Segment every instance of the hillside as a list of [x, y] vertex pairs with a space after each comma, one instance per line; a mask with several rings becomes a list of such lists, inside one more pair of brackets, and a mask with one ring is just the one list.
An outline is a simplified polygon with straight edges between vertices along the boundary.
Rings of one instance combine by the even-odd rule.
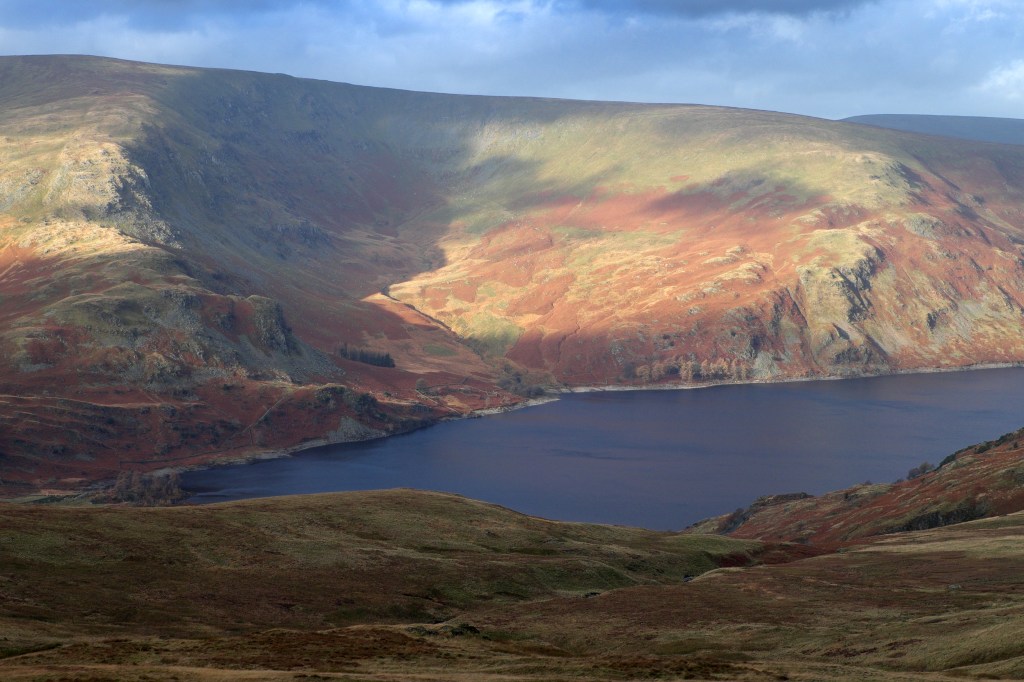
[[699, 533], [722, 533], [733, 537], [803, 543], [832, 548], [871, 537], [903, 531], [918, 530], [1024, 511], [1024, 430], [1018, 430], [989, 441], [952, 453], [930, 470], [919, 469], [913, 477], [893, 483], [864, 484], [818, 496], [791, 494], [762, 498], [746, 509], [695, 524], [689, 531]]
[[0, 504], [0, 675], [4, 680], [131, 681], [299, 680], [303, 679], [473, 681], [688, 679], [747, 680], [898, 680], [1019, 679], [1024, 672], [1021, 558], [1024, 518], [1019, 514], [933, 530], [893, 535], [826, 556], [802, 546], [545, 521], [454, 496], [404, 490], [261, 500], [190, 508], [70, 507]]
[[934, 138], [796, 116], [725, 108], [458, 96], [395, 91], [254, 73], [169, 67], [84, 57], [0, 57], [0, 483], [5, 494], [74, 489], [129, 468], [151, 470], [395, 433], [472, 410], [512, 405], [541, 386], [671, 383], [850, 375], [1024, 361], [1024, 148]]
[[1024, 119], [965, 116], [885, 114], [848, 117], [842, 121], [898, 130], [978, 141], [1008, 144], [1024, 145]]

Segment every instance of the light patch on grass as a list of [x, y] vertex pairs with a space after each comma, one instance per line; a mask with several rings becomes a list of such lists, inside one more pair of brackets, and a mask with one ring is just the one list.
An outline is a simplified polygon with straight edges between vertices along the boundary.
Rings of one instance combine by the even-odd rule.
[[457, 352], [449, 346], [433, 343], [428, 343], [423, 346], [424, 352], [431, 356], [440, 357], [451, 357], [457, 355]]
[[463, 337], [469, 340], [480, 351], [486, 354], [499, 356], [505, 353], [519, 338], [523, 332], [521, 328], [510, 321], [487, 312], [482, 312], [457, 321], [455, 327]]

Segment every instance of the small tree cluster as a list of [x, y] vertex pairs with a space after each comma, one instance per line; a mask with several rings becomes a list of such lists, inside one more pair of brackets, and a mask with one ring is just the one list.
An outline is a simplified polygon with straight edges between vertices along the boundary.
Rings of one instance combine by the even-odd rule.
[[145, 475], [137, 471], [121, 471], [115, 483], [109, 491], [107, 497], [110, 502], [126, 503], [144, 506], [167, 504], [177, 501], [186, 496], [180, 487], [180, 477], [176, 472], [161, 476]]
[[535, 398], [544, 395], [545, 391], [542, 385], [533, 383], [528, 377], [524, 377], [522, 373], [516, 370], [506, 367], [505, 374], [498, 382], [498, 386], [504, 390], [528, 398]]
[[906, 475], [907, 480], [912, 480], [921, 476], [935, 469], [935, 467], [929, 462], [925, 461], [916, 467], [911, 468]]
[[383, 419], [387, 416], [380, 410], [380, 403], [372, 394], [364, 392], [362, 393], [355, 393], [350, 391], [345, 394], [344, 399], [346, 404], [350, 406], [359, 416], [377, 419]]
[[371, 349], [351, 347], [344, 343], [338, 350], [338, 354], [345, 359], [376, 366], [392, 368], [396, 366], [394, 360], [390, 354], [386, 352], [375, 351]]

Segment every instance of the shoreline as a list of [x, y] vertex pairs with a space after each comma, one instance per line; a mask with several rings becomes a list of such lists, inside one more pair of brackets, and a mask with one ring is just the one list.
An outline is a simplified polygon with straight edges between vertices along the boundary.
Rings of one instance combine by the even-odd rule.
[[1024, 361], [1018, 362], [994, 363], [979, 363], [965, 366], [955, 367], [920, 368], [890, 371], [885, 373], [871, 373], [837, 376], [824, 375], [820, 376], [790, 377], [775, 379], [730, 380], [714, 381], [696, 384], [682, 384], [630, 385], [613, 384], [597, 386], [566, 387], [558, 389], [551, 389], [552, 393], [562, 394], [573, 393], [680, 390], [694, 390], [719, 386], [772, 385], [824, 381], [838, 381], [922, 374], [950, 373], [998, 369], [1024, 368]]
[[502, 414], [559, 401], [561, 395], [578, 393], [651, 391], [696, 390], [721, 386], [770, 385], [824, 381], [837, 381], [919, 374], [950, 373], [982, 370], [1024, 368], [1024, 361], [1003, 363], [982, 363], [959, 367], [898, 370], [885, 373], [840, 376], [791, 377], [775, 379], [762, 379], [739, 381], [719, 381], [695, 384], [621, 385], [616, 384], [545, 389], [547, 393], [543, 396], [527, 399], [515, 404], [471, 411], [464, 415], [443, 417], [435, 422], [415, 429], [354, 440], [317, 439], [297, 445], [235, 458], [219, 460], [203, 465], [194, 465], [155, 470], [153, 474], [191, 471], [223, 466], [243, 464], [284, 457], [321, 447], [371, 441], [410, 433], [442, 423]]
[[1024, 368], [1024, 361], [1013, 363], [986, 363], [960, 367], [899, 370], [886, 373], [837, 376], [794, 377], [775, 379], [762, 379], [739, 381], [718, 381], [696, 384], [620, 385], [619, 384], [556, 388], [546, 389], [547, 394], [510, 405], [474, 410], [463, 415], [442, 417], [435, 422], [411, 430], [380, 434], [358, 439], [338, 439], [320, 438], [292, 446], [240, 456], [230, 459], [221, 459], [206, 465], [192, 465], [154, 470], [153, 474], [162, 474], [249, 463], [290, 456], [304, 451], [328, 446], [372, 441], [410, 433], [442, 423], [502, 414], [559, 401], [560, 395], [578, 393], [695, 390], [723, 386], [768, 385], [822, 381], [837, 381], [919, 374], [949, 373], [995, 369]]
[[[561, 395], [579, 393], [696, 390], [721, 386], [769, 385], [823, 381], [836, 381], [920, 374], [951, 373], [983, 370], [1024, 368], [1024, 362], [982, 363], [957, 367], [918, 368], [881, 373], [829, 376], [787, 377], [775, 379], [766, 379], [718, 381], [696, 384], [618, 385], [568, 386], [547, 389], [545, 395], [509, 405], [471, 411], [463, 415], [442, 417], [435, 422], [414, 429], [353, 439], [318, 438], [287, 447], [230, 456], [201, 464], [163, 467], [149, 472], [149, 476], [164, 476], [229, 466], [247, 465], [263, 461], [288, 457], [318, 448], [370, 441], [406, 434], [446, 422], [491, 416], [543, 405], [560, 400]], [[65, 503], [80, 500], [87, 504], [91, 496], [108, 488], [114, 481], [97, 481], [83, 490], [45, 492], [13, 498], [0, 499], [1, 502], [18, 503], [38, 502], [42, 499], [53, 498]], [[176, 504], [195, 504], [184, 501]]]

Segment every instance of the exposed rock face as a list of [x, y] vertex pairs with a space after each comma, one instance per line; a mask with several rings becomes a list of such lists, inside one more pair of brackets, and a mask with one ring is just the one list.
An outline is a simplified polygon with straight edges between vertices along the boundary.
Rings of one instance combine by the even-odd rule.
[[285, 321], [283, 311], [279, 303], [263, 297], [253, 296], [246, 299], [252, 309], [252, 324], [254, 328], [256, 340], [261, 347], [269, 351], [287, 354], [295, 353], [297, 349], [297, 343]]
[[[1024, 360], [1024, 149], [926, 137], [780, 114], [689, 106], [658, 106], [408, 93], [250, 73], [175, 68], [96, 58], [0, 58], [0, 381], [2, 480], [60, 486], [115, 473], [122, 466], [155, 467], [251, 454], [356, 434], [345, 419], [385, 434], [447, 415], [510, 404], [544, 384], [648, 384], [834, 376]], [[140, 416], [138, 427], [92, 433], [81, 425], [105, 413]], [[344, 346], [393, 359], [395, 367], [374, 366], [343, 356]], [[320, 401], [313, 398], [323, 386], [344, 386], [355, 399]]]

